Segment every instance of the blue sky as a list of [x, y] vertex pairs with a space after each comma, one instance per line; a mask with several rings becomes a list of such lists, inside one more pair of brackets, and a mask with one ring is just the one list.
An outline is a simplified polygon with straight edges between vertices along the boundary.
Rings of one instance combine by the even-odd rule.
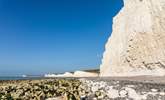
[[99, 68], [104, 50], [104, 46], [112, 30], [112, 17], [116, 15], [123, 5], [122, 0], [0, 0], [0, 75], [8, 75], [31, 74], [35, 74], [52, 73], [70, 71], [82, 69], [90, 69]]

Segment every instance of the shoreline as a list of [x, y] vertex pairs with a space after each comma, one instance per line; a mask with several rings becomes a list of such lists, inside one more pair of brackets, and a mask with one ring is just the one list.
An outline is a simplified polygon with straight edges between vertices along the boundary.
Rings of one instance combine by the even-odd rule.
[[52, 79], [83, 79], [81, 78], [85, 79], [96, 80], [105, 81], [114, 80], [119, 81], [117, 80], [126, 81], [132, 81], [137, 82], [152, 83], [160, 83], [165, 84], [165, 76], [139, 76], [123, 77], [114, 77], [110, 76], [112, 77], [0, 77], [0, 82], [5, 81], [17, 81], [32, 80], [37, 80]]

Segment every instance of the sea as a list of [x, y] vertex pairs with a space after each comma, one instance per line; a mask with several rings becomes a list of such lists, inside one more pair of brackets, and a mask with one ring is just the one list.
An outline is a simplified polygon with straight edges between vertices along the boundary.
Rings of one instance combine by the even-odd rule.
[[16, 76], [0, 76], [0, 80], [2, 81], [3, 80], [29, 80], [40, 79], [44, 79], [46, 77], [40, 76], [32, 76], [28, 77]]

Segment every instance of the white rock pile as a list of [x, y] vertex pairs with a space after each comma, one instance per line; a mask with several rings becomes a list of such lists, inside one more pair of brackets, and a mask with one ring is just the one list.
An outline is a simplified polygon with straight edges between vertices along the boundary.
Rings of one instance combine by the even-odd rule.
[[[135, 82], [137, 83], [135, 83], [127, 81], [109, 81], [111, 82], [102, 81], [92, 80], [80, 79], [80, 80], [84, 85], [85, 91], [86, 89], [89, 93], [88, 95], [98, 95], [94, 98], [97, 100], [116, 100], [165, 100], [165, 87], [163, 86], [156, 86], [159, 84], [142, 83]], [[157, 87], [158, 88], [153, 88], [153, 87]], [[91, 96], [87, 96], [89, 97]]]

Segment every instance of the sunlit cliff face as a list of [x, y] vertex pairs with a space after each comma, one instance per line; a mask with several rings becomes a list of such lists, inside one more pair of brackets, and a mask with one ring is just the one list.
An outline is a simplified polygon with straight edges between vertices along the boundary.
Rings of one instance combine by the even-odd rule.
[[165, 75], [165, 13], [165, 0], [124, 0], [124, 6], [118, 14], [114, 17], [113, 22], [113, 31], [105, 47], [105, 51], [103, 56], [102, 63], [100, 66], [100, 76], [126, 76], [147, 75], [161, 76]]

